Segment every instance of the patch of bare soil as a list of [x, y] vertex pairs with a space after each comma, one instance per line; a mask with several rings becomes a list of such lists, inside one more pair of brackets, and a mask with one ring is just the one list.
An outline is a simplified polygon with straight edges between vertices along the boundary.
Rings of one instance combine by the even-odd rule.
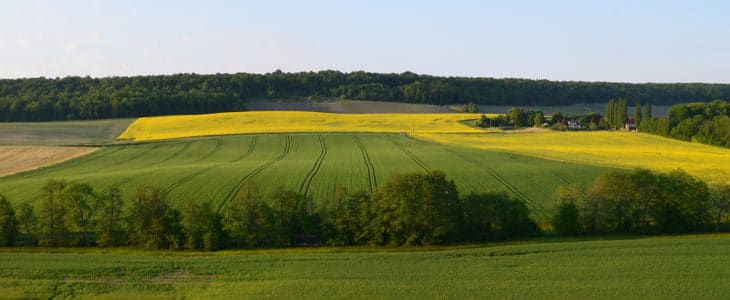
[[71, 147], [49, 146], [0, 146], [0, 176], [4, 176], [35, 169], [59, 163], [81, 156], [91, 153], [99, 149], [94, 147]]

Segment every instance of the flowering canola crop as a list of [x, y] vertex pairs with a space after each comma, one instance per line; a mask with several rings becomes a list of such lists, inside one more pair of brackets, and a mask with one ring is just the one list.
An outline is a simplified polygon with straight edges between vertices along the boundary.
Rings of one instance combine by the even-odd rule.
[[648, 134], [625, 132], [593, 131], [589, 132], [556, 132], [513, 134], [442, 134], [418, 133], [414, 136], [423, 140], [445, 144], [508, 152], [565, 161], [623, 168], [633, 168], [640, 167], [665, 172], [680, 168], [711, 183], [723, 179], [730, 179], [730, 149], [676, 140]]
[[255, 112], [239, 112], [196, 115], [188, 115], [153, 117], [139, 118], [132, 124], [117, 138], [123, 140], [144, 141], [203, 136], [260, 133], [325, 132], [360, 132], [405, 133], [411, 134], [418, 133], [476, 133], [485, 131], [465, 124], [466, 120], [479, 118], [482, 114], [340, 114], [296, 111], [257, 111]]

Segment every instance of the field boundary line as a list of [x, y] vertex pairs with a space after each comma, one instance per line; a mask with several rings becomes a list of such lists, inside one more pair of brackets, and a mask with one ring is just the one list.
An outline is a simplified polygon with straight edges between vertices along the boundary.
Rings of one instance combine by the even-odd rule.
[[[67, 161], [52, 165], [31, 170], [24, 172], [8, 175], [7, 177], [15, 176], [26, 179], [41, 175], [46, 171], [52, 171], [60, 167], [67, 168], [75, 167], [81, 164], [90, 162], [110, 155], [123, 150], [127, 147], [125, 146], [114, 146], [115, 149], [105, 153], [99, 153], [99, 152], [103, 151], [105, 147], [92, 153], [88, 155], [84, 155]], [[94, 155], [98, 153], [100, 154]]]

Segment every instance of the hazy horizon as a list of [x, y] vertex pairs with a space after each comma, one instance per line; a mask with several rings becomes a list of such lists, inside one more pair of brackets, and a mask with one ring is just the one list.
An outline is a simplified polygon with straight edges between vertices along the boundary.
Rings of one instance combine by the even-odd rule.
[[446, 4], [434, 1], [374, 1], [351, 3], [329, 1], [205, 2], [81, 1], [69, 3], [57, 1], [0, 1], [0, 78], [16, 78], [81, 76], [102, 77], [145, 75], [239, 73], [300, 72], [328, 70], [392, 73], [410, 72], [439, 76], [540, 79], [556, 81], [655, 83], [693, 82], [730, 83], [730, 40], [723, 37], [730, 31], [730, 21], [724, 15], [730, 8], [730, 3], [719, 1], [699, 1], [688, 3], [677, 1], [616, 1], [602, 3], [531, 1], [516, 3], [469, 1], [457, 1]]

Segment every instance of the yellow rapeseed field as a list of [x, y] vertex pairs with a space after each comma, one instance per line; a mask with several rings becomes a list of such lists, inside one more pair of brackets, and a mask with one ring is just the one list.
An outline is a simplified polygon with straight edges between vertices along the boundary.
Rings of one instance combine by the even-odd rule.
[[258, 111], [254, 112], [240, 112], [197, 115], [188, 115], [139, 118], [132, 124], [117, 138], [122, 140], [143, 141], [169, 139], [202, 136], [259, 133], [318, 132], [372, 132], [395, 133], [475, 133], [484, 131], [461, 123], [461, 121], [478, 118], [482, 114], [340, 114], [296, 111]]
[[415, 137], [424, 140], [447, 144], [510, 152], [538, 157], [565, 161], [623, 168], [641, 167], [664, 172], [680, 168], [700, 178], [713, 182], [723, 178], [730, 180], [730, 149], [680, 141], [648, 134], [623, 132], [594, 131], [596, 132], [556, 132], [513, 134], [445, 134], [415, 133]]

